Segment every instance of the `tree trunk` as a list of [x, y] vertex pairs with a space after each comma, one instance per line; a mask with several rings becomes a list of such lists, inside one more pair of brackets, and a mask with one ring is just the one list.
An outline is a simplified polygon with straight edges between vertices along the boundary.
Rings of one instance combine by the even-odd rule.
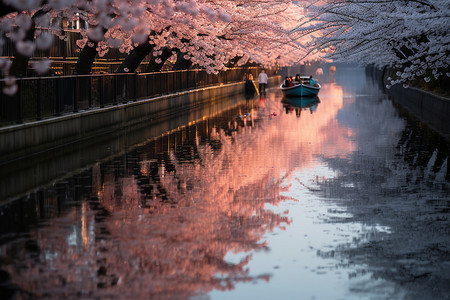
[[[89, 38], [88, 40], [84, 47], [81, 51], [77, 61], [77, 63], [74, 69], [73, 74], [76, 75], [83, 75], [90, 74], [92, 69], [93, 62], [95, 61], [95, 57], [97, 56], [97, 50], [98, 42], [91, 41]], [[103, 34], [107, 33], [107, 29], [103, 27]], [[91, 46], [88, 45], [93, 45]]]
[[192, 65], [192, 61], [191, 60], [187, 60], [183, 57], [187, 54], [185, 53], [179, 52], [177, 56], [177, 60], [173, 68], [173, 70], [187, 70]]
[[90, 74], [91, 72], [92, 66], [94, 61], [97, 54], [97, 50], [98, 42], [93, 42], [89, 40], [81, 51], [77, 61], [77, 63], [74, 69], [73, 74], [76, 75], [81, 75]]
[[[163, 51], [161, 55], [157, 57], [152, 57], [147, 67], [146, 72], [160, 72], [166, 60], [172, 56], [172, 52], [176, 50], [170, 49], [165, 47], [161, 50]], [[156, 63], [156, 59], [158, 58], [161, 59], [161, 63]]]
[[139, 65], [142, 61], [152, 50], [155, 46], [154, 44], [151, 44], [147, 41], [133, 49], [118, 68], [115, 73], [134, 73]]
[[[12, 75], [16, 77], [25, 77], [27, 74], [27, 69], [30, 57], [26, 56], [23, 55], [17, 52], [17, 50], [16, 49], [15, 54], [10, 71], [10, 75]], [[35, 39], [34, 34], [35, 36], [35, 18], [36, 18], [43, 15], [48, 12], [42, 9], [36, 12], [32, 17], [32, 22], [31, 27], [28, 31], [27, 29], [26, 35], [24, 41], [34, 41]]]
[[[29, 61], [29, 57], [21, 54], [17, 52], [17, 50], [16, 49], [15, 53], [9, 74], [16, 77], [25, 77], [27, 73], [27, 69]], [[34, 40], [35, 28], [35, 24], [34, 21], [31, 27], [27, 32], [24, 41], [32, 41]]]
[[237, 62], [243, 57], [241, 56], [237, 56], [235, 57], [229, 61], [226, 65], [228, 68], [232, 68], [236, 66]]

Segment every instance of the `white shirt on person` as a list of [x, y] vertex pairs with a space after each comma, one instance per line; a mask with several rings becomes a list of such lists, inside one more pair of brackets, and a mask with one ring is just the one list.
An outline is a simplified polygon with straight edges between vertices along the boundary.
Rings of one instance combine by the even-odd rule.
[[265, 72], [261, 72], [258, 77], [258, 82], [261, 84], [267, 84], [268, 80], [268, 77], [266, 73]]

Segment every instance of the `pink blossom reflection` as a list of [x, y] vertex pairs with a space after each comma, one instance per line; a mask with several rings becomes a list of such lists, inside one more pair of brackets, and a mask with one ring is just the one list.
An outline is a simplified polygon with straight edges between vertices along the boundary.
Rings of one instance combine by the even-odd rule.
[[[233, 290], [236, 283], [271, 279], [268, 273], [250, 277], [247, 265], [255, 251], [267, 251], [271, 248], [264, 240], [265, 235], [277, 228], [282, 229], [290, 224], [289, 212], [275, 213], [269, 208], [285, 200], [280, 194], [289, 187], [282, 184], [296, 169], [309, 167], [317, 156], [341, 156], [353, 149], [348, 129], [340, 127], [336, 120], [336, 114], [343, 105], [341, 88], [332, 84], [323, 86], [321, 104], [315, 113], [303, 115], [299, 118], [283, 111], [279, 93], [269, 93], [264, 100], [251, 101], [237, 110], [231, 121], [210, 117], [171, 133], [148, 146], [136, 150], [134, 160], [128, 158], [117, 158], [118, 165], [98, 164], [92, 168], [92, 195], [84, 195], [82, 205], [73, 208], [63, 217], [51, 219], [46, 225], [32, 230], [31, 239], [37, 242], [39, 249], [37, 256], [30, 256], [25, 252], [19, 257], [23, 262], [23, 268], [6, 267], [12, 276], [12, 281], [24, 291], [23, 298], [55, 298], [185, 299], [214, 290]], [[239, 263], [226, 262], [227, 253], [247, 253]]]

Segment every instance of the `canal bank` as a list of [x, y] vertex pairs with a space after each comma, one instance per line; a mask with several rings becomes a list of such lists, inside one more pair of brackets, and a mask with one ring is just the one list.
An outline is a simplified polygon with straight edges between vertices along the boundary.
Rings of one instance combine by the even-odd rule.
[[386, 87], [387, 82], [386, 77], [386, 71], [380, 70], [372, 66], [366, 68], [366, 73], [380, 81], [380, 84], [383, 91], [390, 96], [391, 100], [400, 105], [422, 122], [430, 127], [444, 137], [445, 139], [450, 140], [450, 120], [448, 117], [450, 114], [450, 99], [417, 88], [411, 87], [405, 88], [399, 84], [394, 85], [388, 89]]
[[[0, 164], [4, 164], [21, 158], [30, 156], [66, 145], [112, 133], [143, 122], [159, 122], [183, 111], [192, 109], [207, 102], [213, 102], [219, 99], [244, 93], [245, 82], [237, 82], [175, 93], [139, 101], [124, 103], [112, 106], [77, 112], [45, 120], [37, 121], [0, 128]], [[269, 85], [274, 85], [281, 81], [281, 77], [275, 76], [270, 78]]]
[[[104, 161], [112, 160], [116, 157], [124, 156], [126, 151], [130, 151], [145, 144], [159, 140], [158, 144], [163, 148], [169, 147], [175, 140], [179, 142], [184, 139], [173, 135], [187, 126], [194, 126], [200, 122], [204, 122], [205, 118], [211, 118], [242, 106], [249, 102], [244, 95], [236, 95], [219, 101], [211, 101], [159, 121], [150, 120], [112, 132], [108, 132], [93, 138], [65, 145], [28, 157], [24, 157], [8, 163], [4, 163], [0, 169], [0, 206], [13, 202], [19, 197], [26, 195], [30, 197], [36, 188], [50, 184], [54, 185], [58, 182], [84, 172], [87, 169]], [[253, 99], [256, 103], [260, 99]], [[196, 132], [191, 134], [195, 136]]]

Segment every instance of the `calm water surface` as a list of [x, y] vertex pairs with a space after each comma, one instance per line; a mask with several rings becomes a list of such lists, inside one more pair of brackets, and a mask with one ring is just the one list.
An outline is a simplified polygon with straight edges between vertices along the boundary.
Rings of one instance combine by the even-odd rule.
[[236, 101], [235, 105], [213, 110], [191, 122], [157, 136], [148, 136], [141, 144], [124, 146], [124, 151], [95, 161], [78, 170], [61, 170], [61, 177], [0, 206], [0, 298], [25, 299], [444, 299], [450, 295], [449, 191], [447, 161], [450, 149], [445, 141], [397, 108], [360, 69], [339, 69], [325, 80], [318, 99], [303, 103], [283, 99], [278, 89], [269, 90], [263, 97]]

